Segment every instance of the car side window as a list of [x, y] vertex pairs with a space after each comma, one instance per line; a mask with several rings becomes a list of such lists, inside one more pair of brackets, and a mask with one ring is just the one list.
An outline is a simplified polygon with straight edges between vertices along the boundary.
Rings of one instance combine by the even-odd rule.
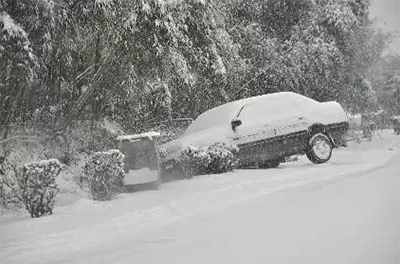
[[279, 111], [279, 106], [278, 108], [275, 104], [255, 103], [257, 104], [252, 104], [244, 105], [244, 106], [240, 113], [238, 117], [240, 119], [244, 122], [253, 122], [270, 119], [271, 118], [276, 115]]

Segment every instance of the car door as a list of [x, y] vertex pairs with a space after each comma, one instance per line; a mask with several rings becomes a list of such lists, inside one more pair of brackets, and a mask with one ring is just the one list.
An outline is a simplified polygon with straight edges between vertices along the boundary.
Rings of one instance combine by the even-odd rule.
[[307, 144], [308, 136], [307, 132], [310, 125], [309, 111], [316, 102], [302, 96], [292, 95], [286, 98], [281, 98], [274, 103], [279, 104], [279, 113], [274, 124], [276, 130], [275, 141], [276, 148], [280, 151], [280, 156], [286, 156], [301, 153]]
[[274, 152], [266, 152], [268, 145], [275, 136], [276, 130], [275, 120], [271, 116], [265, 104], [260, 103], [244, 104], [236, 117], [241, 120], [242, 124], [234, 129], [232, 142], [239, 147], [239, 154], [241, 158], [257, 158], [270, 156]]
[[268, 138], [273, 136], [273, 126], [266, 117], [268, 115], [262, 108], [262, 104], [256, 103], [251, 104], [247, 104], [243, 105], [238, 114], [236, 118], [241, 120], [242, 124], [236, 128], [233, 132], [233, 142], [238, 145], [248, 144], [263, 139]]
[[234, 138], [233, 142], [241, 149], [245, 156], [252, 155], [266, 159], [271, 159], [287, 155], [298, 152], [304, 145], [305, 133], [308, 123], [307, 118], [303, 113], [302, 109], [298, 109], [286, 99], [282, 98], [281, 100], [266, 100], [251, 104], [244, 105], [237, 117], [242, 121], [242, 125], [236, 128], [234, 132]]

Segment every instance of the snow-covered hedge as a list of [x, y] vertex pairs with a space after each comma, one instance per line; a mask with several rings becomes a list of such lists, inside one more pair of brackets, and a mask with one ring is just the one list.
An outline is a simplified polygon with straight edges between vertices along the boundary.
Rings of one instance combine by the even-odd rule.
[[97, 152], [92, 155], [89, 159], [85, 165], [84, 170], [83, 182], [89, 187], [93, 199], [98, 200], [109, 200], [113, 197], [117, 195], [122, 191], [123, 187], [124, 175], [125, 177], [124, 168], [124, 155], [118, 150], [110, 150], [106, 152]]
[[20, 200], [17, 195], [19, 188], [18, 183], [16, 179], [15, 174], [17, 166], [15, 165], [10, 165], [7, 158], [8, 158], [10, 152], [7, 148], [0, 144], [0, 213], [4, 209], [10, 209], [16, 207], [21, 207], [22, 205]]
[[57, 159], [50, 159], [23, 165], [22, 172], [18, 180], [21, 190], [21, 199], [32, 218], [39, 217], [47, 213], [52, 214], [55, 201], [55, 197], [59, 190], [56, 182], [56, 178], [60, 173], [62, 168], [61, 165]]
[[18, 208], [24, 206], [21, 202], [20, 195], [20, 189], [17, 181], [15, 177], [11, 173], [7, 173], [10, 171], [6, 171], [6, 174], [0, 176], [0, 210], [3, 209]]
[[237, 160], [235, 154], [238, 150], [236, 146], [229, 145], [218, 143], [208, 147], [202, 148], [189, 147], [183, 151], [179, 157], [175, 161], [175, 167], [183, 173], [186, 177], [190, 178], [197, 175], [206, 174], [210, 174], [221, 173], [231, 171], [235, 168], [237, 164]]
[[210, 158], [210, 162], [208, 166], [208, 173], [221, 173], [231, 171], [236, 168], [237, 164], [237, 159], [235, 155], [238, 150], [237, 145], [229, 145], [218, 143], [207, 148]]

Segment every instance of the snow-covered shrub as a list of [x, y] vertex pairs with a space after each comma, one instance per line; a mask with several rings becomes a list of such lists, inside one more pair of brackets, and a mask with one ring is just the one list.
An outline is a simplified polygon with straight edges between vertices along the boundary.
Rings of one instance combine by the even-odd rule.
[[84, 170], [83, 182], [89, 187], [93, 199], [98, 200], [110, 200], [113, 196], [117, 195], [122, 192], [123, 187], [124, 175], [125, 177], [124, 168], [124, 155], [118, 150], [110, 150], [106, 152], [97, 152], [92, 155], [89, 159], [85, 165]]
[[60, 173], [62, 168], [61, 165], [57, 159], [51, 159], [49, 160], [44, 160], [27, 164], [23, 166], [21, 174], [18, 178], [21, 191], [21, 198], [26, 208], [30, 213], [32, 218], [39, 217], [48, 213], [52, 214], [55, 201], [55, 197], [59, 190], [56, 182], [56, 178]]
[[6, 147], [2, 147], [4, 148], [0, 148], [0, 210], [5, 209], [9, 209], [22, 207], [21, 199], [19, 199], [20, 195], [20, 190], [16, 176], [17, 172], [17, 166], [9, 163], [8, 159], [10, 152]]
[[175, 160], [175, 167], [177, 167], [187, 178], [191, 178], [196, 175], [205, 174], [207, 173], [207, 168], [211, 161], [210, 156], [207, 152], [207, 148], [197, 148], [190, 146], [181, 152], [180, 156]]
[[189, 147], [181, 152], [180, 156], [175, 160], [175, 165], [186, 177], [190, 178], [196, 175], [206, 174], [221, 173], [231, 171], [235, 168], [237, 164], [237, 160], [234, 154], [238, 151], [237, 147], [219, 143], [207, 147], [201, 148]]
[[221, 173], [231, 171], [235, 168], [237, 164], [237, 160], [235, 154], [238, 150], [237, 146], [233, 145], [229, 145], [218, 143], [207, 148], [207, 151], [210, 158], [210, 162], [208, 166], [208, 173]]
[[20, 189], [18, 183], [13, 175], [10, 174], [0, 175], [0, 210], [1, 208], [8, 209], [13, 208], [17, 208], [22, 206], [20, 196]]

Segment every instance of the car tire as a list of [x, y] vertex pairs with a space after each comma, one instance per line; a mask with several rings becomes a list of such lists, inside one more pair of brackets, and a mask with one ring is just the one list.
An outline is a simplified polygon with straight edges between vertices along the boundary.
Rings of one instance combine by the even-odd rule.
[[275, 168], [279, 166], [280, 162], [279, 160], [270, 160], [266, 161], [258, 162], [258, 167], [262, 169], [273, 168]]
[[322, 133], [316, 133], [309, 138], [306, 154], [307, 158], [312, 162], [316, 164], [319, 164], [324, 163], [330, 160], [332, 153], [333, 146], [328, 136]]

